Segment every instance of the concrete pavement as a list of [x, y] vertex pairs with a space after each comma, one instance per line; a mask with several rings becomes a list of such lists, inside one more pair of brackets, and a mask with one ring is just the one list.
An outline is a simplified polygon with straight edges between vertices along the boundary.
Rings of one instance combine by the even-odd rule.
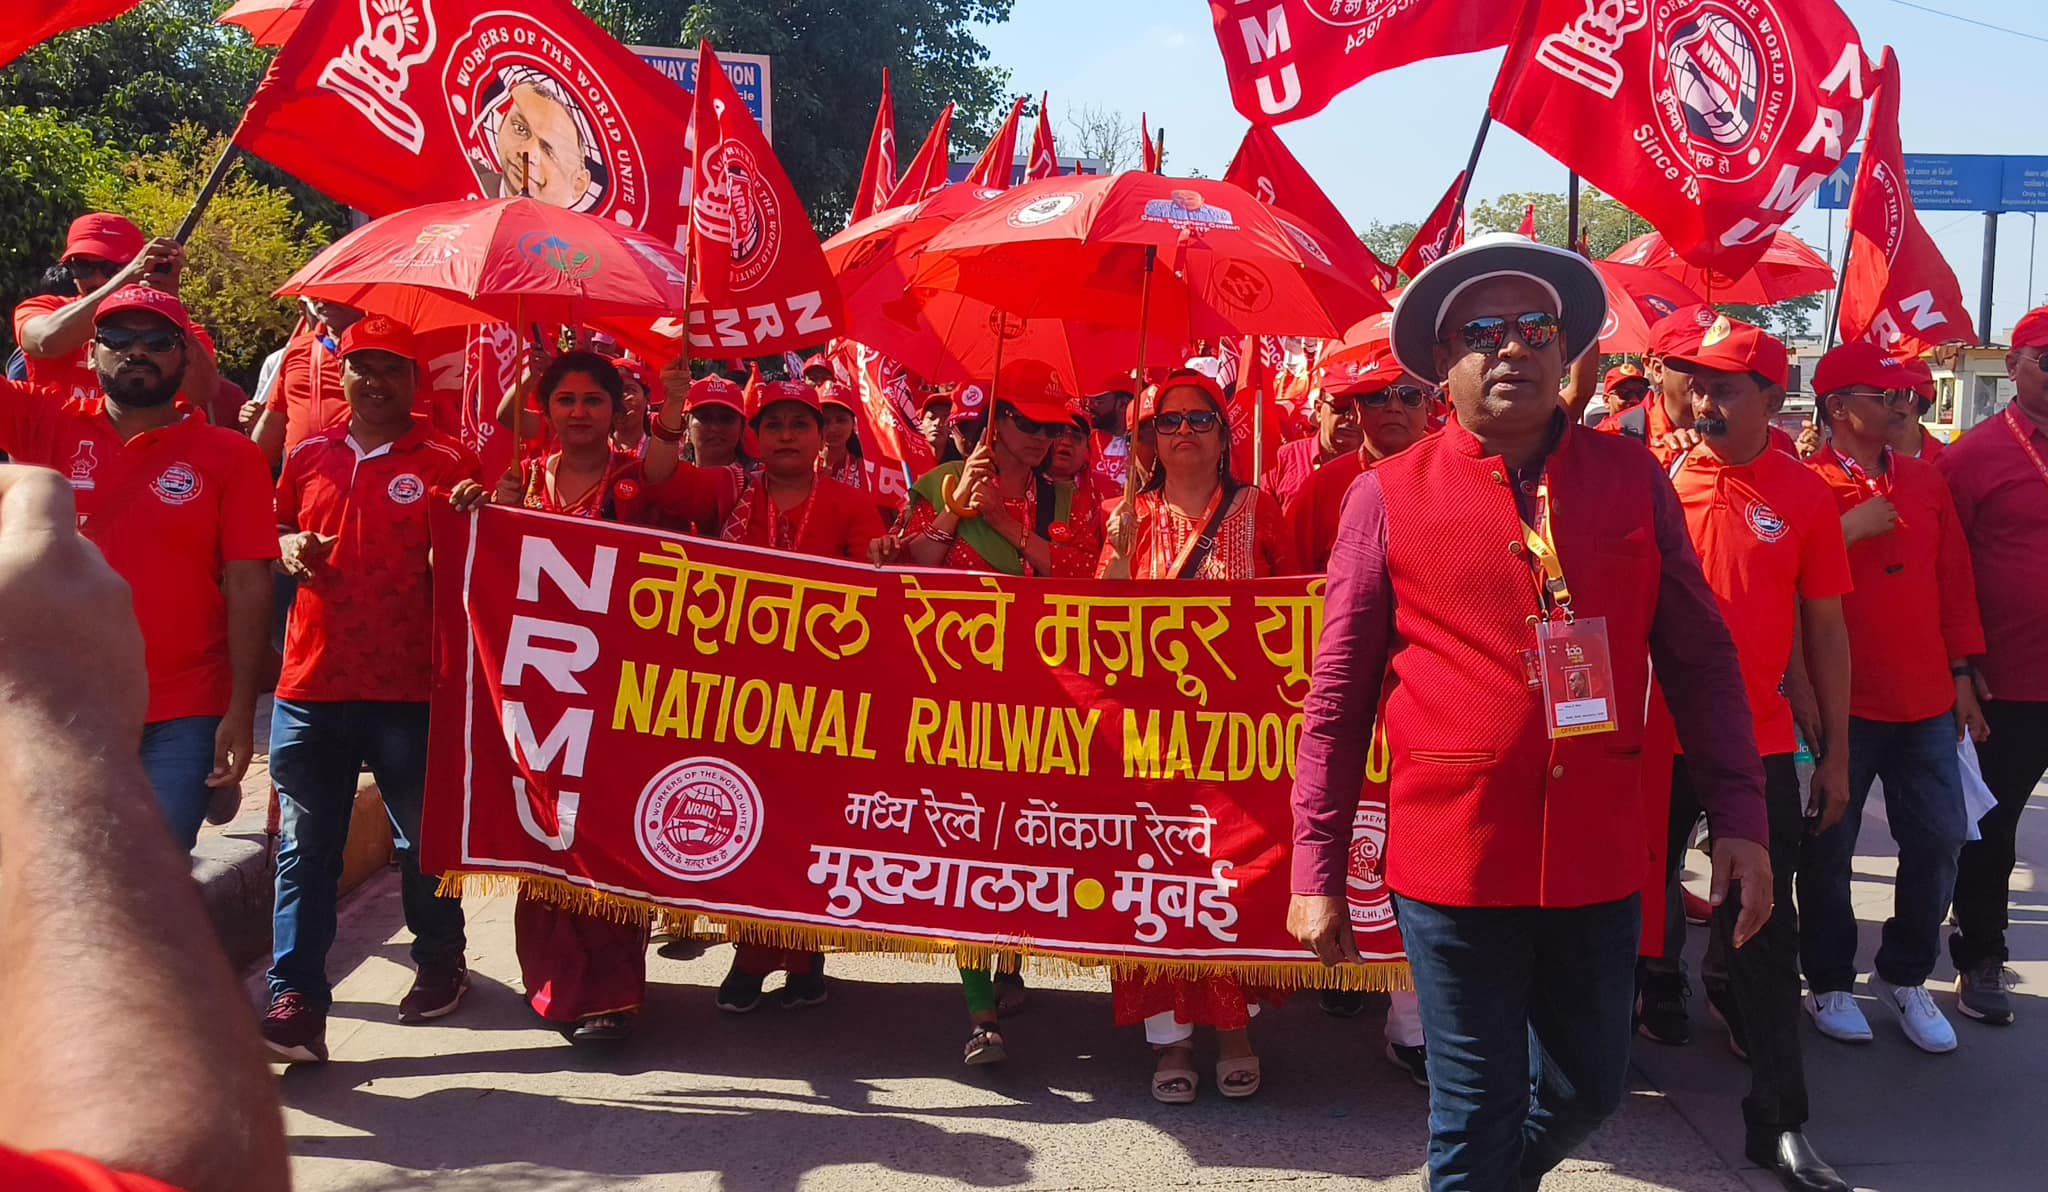
[[[387, 872], [350, 899], [331, 969], [339, 978], [329, 1065], [288, 1070], [281, 1081], [301, 1189], [541, 1190], [602, 1188], [758, 1192], [810, 1189], [1420, 1187], [1426, 1096], [1380, 1058], [1380, 1019], [1330, 1020], [1304, 995], [1254, 1023], [1267, 1085], [1252, 1101], [1224, 1102], [1208, 1077], [1198, 1105], [1161, 1107], [1145, 1091], [1150, 1060], [1137, 1031], [1112, 1028], [1105, 980], [1033, 980], [1032, 1004], [1005, 1029], [1013, 1061], [997, 1069], [967, 1069], [958, 1060], [966, 1016], [951, 969], [857, 955], [831, 957], [832, 1000], [809, 1011], [722, 1015], [711, 1003], [731, 953], [721, 946], [696, 959], [652, 958], [650, 1002], [636, 1039], [611, 1055], [571, 1049], [523, 1006], [511, 936], [511, 899], [493, 896], [469, 901], [474, 992], [459, 1014], [438, 1025], [399, 1026], [393, 1009], [410, 981], [395, 881]], [[1949, 1057], [1919, 1054], [1866, 996], [1877, 1042], [1855, 1049], [1806, 1032], [1815, 1139], [1859, 1186], [1889, 1192], [2048, 1187], [2048, 1133], [2032, 1122], [2048, 1043], [2048, 908], [2033, 876], [2048, 855], [2048, 799], [2040, 795], [2022, 830], [2023, 867], [2014, 901], [2018, 1024], [2000, 1030], [1957, 1019], [1962, 1047]], [[1698, 1038], [1690, 1048], [1636, 1047], [1637, 1082], [1623, 1111], [1546, 1190], [1728, 1192], [1777, 1186], [1742, 1160], [1739, 1107], [1747, 1076], [1696, 998]], [[1866, 965], [1890, 892], [1889, 834], [1874, 798], [1857, 873]]]

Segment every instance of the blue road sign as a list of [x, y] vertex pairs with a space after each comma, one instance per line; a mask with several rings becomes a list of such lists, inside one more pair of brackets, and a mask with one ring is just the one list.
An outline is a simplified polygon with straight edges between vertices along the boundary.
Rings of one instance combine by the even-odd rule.
[[[1994, 155], [1905, 154], [1904, 161], [1908, 184], [1916, 211], [2007, 212], [2048, 212], [2048, 157], [2021, 157]], [[1818, 207], [1823, 210], [1846, 210], [1861, 155], [1850, 153], [1817, 192]]]
[[[721, 52], [717, 57], [744, 104], [772, 144], [772, 95], [770, 83], [770, 58], [761, 55]], [[698, 51], [694, 49], [636, 46], [627, 47], [659, 72], [694, 93], [698, 64]]]

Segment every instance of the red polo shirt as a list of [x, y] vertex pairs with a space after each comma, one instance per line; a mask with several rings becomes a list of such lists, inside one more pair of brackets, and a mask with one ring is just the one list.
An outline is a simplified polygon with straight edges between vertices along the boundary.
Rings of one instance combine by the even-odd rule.
[[314, 568], [314, 578], [300, 583], [290, 619], [277, 698], [299, 702], [342, 701], [427, 701], [431, 677], [431, 620], [428, 509], [462, 479], [482, 480], [479, 462], [456, 440], [417, 420], [412, 430], [394, 442], [365, 454], [342, 427], [312, 435], [286, 461], [276, 489], [276, 522], [279, 532], [311, 531], [337, 538], [330, 554]]
[[1703, 445], [1686, 452], [1671, 475], [1699, 561], [1736, 645], [1761, 755], [1792, 754], [1797, 746], [1791, 710], [1783, 691], [1783, 678], [1791, 659], [1799, 599], [1823, 599], [1847, 594], [1854, 586], [1836, 504], [1829, 486], [1793, 456], [1769, 447], [1745, 465], [1727, 465]]
[[1883, 474], [1867, 479], [1829, 443], [1808, 464], [1828, 484], [1844, 514], [1881, 493], [1899, 512], [1894, 529], [1847, 548], [1855, 587], [1842, 600], [1853, 652], [1851, 714], [1867, 720], [1902, 723], [1928, 719], [1951, 711], [1956, 699], [1950, 660], [1982, 654], [1985, 642], [1979, 619], [1974, 570], [1948, 487], [1935, 465], [1888, 450], [1889, 466]]
[[1336, 538], [1345, 494], [1357, 477], [1372, 466], [1367, 449], [1362, 447], [1313, 471], [1284, 507], [1284, 532], [1299, 565], [1309, 573], [1319, 573], [1325, 571]]
[[1947, 446], [1933, 430], [1923, 427], [1923, 431], [1920, 450], [1916, 458], [1923, 462], [1932, 463], [1940, 456]]
[[[1994, 698], [2048, 703], [2048, 616], [2043, 615], [2042, 594], [2048, 591], [2048, 481], [2023, 448], [2005, 412], [1978, 425], [1942, 452], [1935, 464], [1946, 476], [1963, 532], [1971, 548], [1982, 624], [1987, 646], [1978, 666]], [[2048, 462], [2048, 435], [2010, 407], [2035, 454]]]
[[65, 1152], [49, 1151], [29, 1154], [0, 1145], [0, 1186], [18, 1192], [178, 1192], [172, 1186], [142, 1175], [114, 1171], [95, 1161]]
[[0, 447], [18, 462], [52, 468], [66, 475], [73, 485], [81, 533], [99, 546], [110, 565], [129, 583], [144, 641], [150, 686], [147, 722], [224, 714], [231, 692], [226, 599], [222, 587], [226, 562], [277, 558], [277, 538], [268, 512], [269, 469], [260, 449], [247, 439], [191, 413], [176, 423], [123, 440], [106, 413], [104, 398], [63, 398], [52, 392], [0, 380]]

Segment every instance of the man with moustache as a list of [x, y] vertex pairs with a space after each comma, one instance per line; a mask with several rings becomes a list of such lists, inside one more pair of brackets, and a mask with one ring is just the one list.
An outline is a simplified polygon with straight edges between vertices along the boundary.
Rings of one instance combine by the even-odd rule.
[[112, 292], [95, 303], [92, 358], [100, 394], [86, 398], [0, 381], [0, 448], [16, 461], [53, 468], [68, 478], [76, 495], [80, 532], [95, 543], [131, 587], [143, 633], [151, 691], [141, 749], [143, 764], [173, 838], [189, 851], [209, 810], [231, 819], [253, 748], [253, 715], [269, 621], [270, 563], [278, 554], [269, 514], [269, 470], [259, 449], [231, 429], [215, 427], [176, 398], [191, 362], [202, 354], [184, 306], [169, 293], [135, 284]]

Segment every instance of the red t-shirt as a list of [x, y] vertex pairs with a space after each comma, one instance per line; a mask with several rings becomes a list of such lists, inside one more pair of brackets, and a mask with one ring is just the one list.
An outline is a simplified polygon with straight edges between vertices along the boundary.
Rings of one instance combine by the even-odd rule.
[[232, 690], [226, 600], [222, 586], [226, 562], [277, 558], [277, 539], [268, 508], [269, 468], [259, 448], [236, 432], [209, 425], [194, 412], [172, 425], [123, 440], [106, 413], [104, 398], [73, 399], [10, 382], [0, 382], [0, 447], [18, 462], [52, 468], [66, 475], [73, 486], [81, 533], [99, 546], [110, 565], [129, 583], [144, 641], [150, 685], [147, 722], [224, 714]]
[[1828, 484], [1844, 514], [1879, 494], [1890, 499], [1899, 516], [1892, 530], [1847, 548], [1855, 587], [1842, 601], [1853, 653], [1851, 714], [1867, 720], [1900, 723], [1929, 719], [1952, 709], [1956, 696], [1950, 660], [1973, 657], [1984, 650], [1973, 565], [1946, 481], [1932, 464], [1889, 451], [1890, 464], [1882, 476], [1868, 477], [1827, 443], [1808, 464]]
[[0, 1187], [15, 1192], [179, 1192], [172, 1186], [146, 1176], [114, 1171], [95, 1161], [65, 1152], [51, 1151], [28, 1154], [0, 1145]]
[[1920, 450], [1916, 458], [1923, 462], [1932, 463], [1940, 456], [1946, 445], [1932, 430], [1923, 428]]
[[414, 428], [395, 442], [364, 454], [343, 427], [312, 435], [286, 461], [276, 489], [276, 523], [281, 533], [309, 531], [337, 538], [329, 554], [300, 585], [289, 623], [277, 698], [299, 702], [348, 701], [422, 702], [430, 696], [432, 631], [428, 510], [462, 479], [481, 480], [480, 464], [459, 442], [416, 419]]
[[[92, 361], [93, 341], [90, 337], [72, 356], [63, 358], [37, 357], [24, 351], [27, 384], [56, 390], [64, 397], [91, 398], [102, 396], [99, 378]], [[52, 313], [80, 300], [80, 296], [36, 295], [16, 305], [13, 317], [13, 332], [17, 345], [22, 341], [25, 325], [32, 319]], [[216, 354], [214, 342], [204, 328], [194, 326], [194, 338], [211, 355]], [[232, 428], [234, 424], [231, 419], [222, 425]]]
[[1793, 753], [1797, 746], [1790, 706], [1783, 692], [1783, 678], [1791, 659], [1799, 598], [1814, 600], [1844, 595], [1854, 587], [1837, 507], [1828, 485], [1793, 457], [1769, 447], [1745, 465], [1725, 465], [1704, 445], [1690, 450], [1675, 464], [1672, 477], [1702, 569], [1737, 647], [1760, 752], [1765, 756]]
[[[2019, 413], [2018, 406], [2008, 406], [2006, 411], [1979, 424], [1941, 453], [1937, 465], [1947, 479], [1962, 528], [1971, 546], [1982, 624], [1988, 645], [1978, 665], [1994, 698], [2035, 702], [2048, 701], [2048, 617], [2042, 613], [2042, 594], [2048, 591], [2048, 478], [2035, 463], [2035, 456], [2048, 464], [2048, 435]], [[2014, 435], [2014, 418], [2026, 439]]]

